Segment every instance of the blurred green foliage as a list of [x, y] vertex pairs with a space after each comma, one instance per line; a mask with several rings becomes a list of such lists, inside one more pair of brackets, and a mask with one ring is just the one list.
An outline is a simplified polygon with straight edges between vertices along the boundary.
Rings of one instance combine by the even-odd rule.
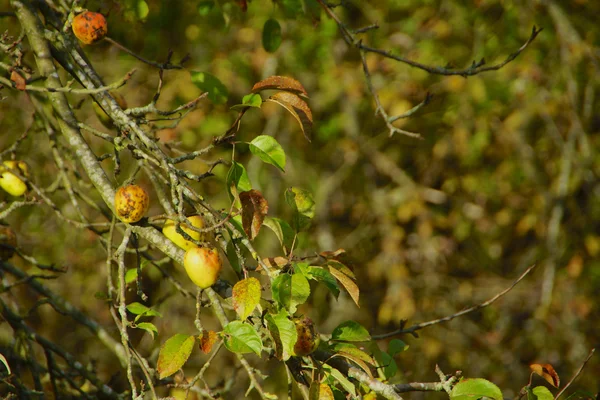
[[[163, 61], [172, 49], [175, 61], [190, 53], [187, 69], [218, 79], [230, 92], [222, 105], [206, 101], [177, 126], [166, 126], [156, 136], [188, 152], [205, 146], [213, 136], [224, 133], [237, 116], [227, 108], [241, 102], [254, 83], [270, 75], [288, 75], [300, 81], [308, 91], [315, 124], [311, 144], [305, 140], [295, 120], [277, 105], [268, 103], [244, 116], [238, 140], [246, 143], [261, 134], [274, 136], [287, 152], [285, 175], [253, 156], [246, 145], [236, 145], [236, 160], [244, 164], [251, 182], [269, 200], [269, 215], [285, 218], [291, 215], [285, 203], [285, 189], [294, 185], [314, 192], [317, 212], [312, 228], [299, 237], [297, 254], [345, 248], [361, 288], [361, 307], [358, 311], [343, 294], [336, 302], [325, 290], [314, 293], [311, 304], [303, 308], [326, 333], [346, 319], [355, 319], [376, 333], [395, 330], [403, 318], [415, 323], [444, 316], [486, 299], [508, 286], [529, 264], [538, 263], [535, 273], [494, 306], [460, 319], [421, 331], [420, 338], [402, 337], [411, 347], [397, 356], [399, 371], [393, 383], [435, 380], [434, 367], [437, 362], [445, 372], [462, 370], [466, 376], [486, 377], [502, 388], [506, 397], [513, 397], [529, 378], [528, 364], [537, 361], [552, 363], [565, 382], [600, 338], [600, 140], [599, 71], [600, 33], [595, 15], [600, 15], [599, 1], [397, 1], [345, 1], [333, 10], [352, 30], [377, 23], [379, 28], [360, 35], [366, 43], [426, 64], [463, 68], [484, 57], [488, 64], [498, 63], [525, 43], [534, 25], [545, 29], [519, 57], [502, 69], [467, 78], [433, 75], [373, 54], [366, 58], [383, 106], [391, 116], [407, 111], [432, 93], [433, 101], [410, 119], [395, 122], [398, 127], [422, 134], [423, 141], [400, 136], [389, 137], [366, 85], [358, 52], [344, 44], [335, 22], [319, 11], [316, 2], [251, 0], [245, 13], [235, 1], [87, 1], [88, 8], [108, 15], [110, 36], [147, 59]], [[105, 257], [93, 234], [66, 225], [47, 210], [32, 207], [16, 210], [7, 220], [18, 233], [20, 247], [44, 262], [70, 266], [68, 274], [47, 284], [109, 327], [113, 320], [95, 293], [105, 290], [97, 272]], [[120, 91], [132, 107], [148, 103], [157, 87], [158, 73], [106, 43], [84, 48], [106, 83], [116, 81], [135, 66], [139, 71]], [[52, 338], [64, 338], [109, 376], [111, 360], [81, 328], [71, 331], [58, 314], [41, 306], [34, 315], [40, 331]], [[32, 118], [26, 92], [0, 90], [0, 148], [6, 148], [31, 125]], [[194, 317], [193, 300], [183, 301], [162, 287], [158, 308], [166, 318], [155, 320], [161, 341], [176, 332], [188, 332], [181, 322]], [[33, 132], [25, 140], [17, 156], [27, 160], [40, 187], [51, 185], [55, 174], [46, 137]], [[188, 71], [167, 71], [158, 107], [169, 109], [188, 102], [200, 93]], [[227, 167], [216, 167], [214, 178], [198, 185], [216, 207], [230, 208], [226, 185]], [[596, 391], [600, 361], [596, 355], [572, 388]], [[279, 256], [277, 238], [265, 228], [256, 240], [262, 255]], [[102, 129], [85, 96], [69, 95], [74, 105], [85, 99], [76, 113], [81, 120]], [[265, 51], [263, 29], [271, 19], [281, 24], [281, 46], [272, 41]], [[235, 372], [224, 356], [206, 377], [210, 383]], [[19, 34], [15, 19], [1, 17], [2, 31]], [[140, 334], [137, 345], [150, 353], [157, 343]], [[200, 174], [208, 168], [200, 162], [188, 162], [185, 167]], [[53, 198], [69, 212], [65, 193]], [[188, 364], [191, 372], [204, 362], [199, 357]], [[160, 286], [160, 276], [148, 277], [150, 286]], [[0, 11], [8, 10], [7, 0], [1, 0]], [[103, 144], [91, 139], [100, 155]], [[0, 342], [5, 342], [7, 333], [0, 328]], [[274, 371], [271, 386], [282, 376]], [[212, 158], [229, 155], [226, 149]]]

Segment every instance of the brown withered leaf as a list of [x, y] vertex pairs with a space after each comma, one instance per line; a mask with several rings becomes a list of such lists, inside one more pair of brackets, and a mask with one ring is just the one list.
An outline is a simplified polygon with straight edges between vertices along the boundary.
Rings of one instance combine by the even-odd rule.
[[250, 240], [253, 240], [258, 234], [268, 210], [268, 204], [266, 200], [259, 191], [253, 189], [249, 191], [241, 192], [239, 196], [242, 207], [242, 222], [243, 228]]
[[[360, 307], [359, 302], [359, 298], [360, 292], [358, 287], [353, 279], [354, 275], [352, 273], [347, 267], [340, 263], [333, 261], [327, 263], [328, 268], [330, 273], [339, 281], [349, 294], [357, 306]], [[348, 275], [347, 273], [352, 274], [352, 275]]]
[[313, 122], [313, 118], [312, 113], [307, 103], [299, 96], [293, 93], [281, 91], [271, 96], [265, 101], [275, 102], [280, 105], [290, 112], [298, 122], [305, 137], [309, 142], [311, 141]]
[[336, 260], [338, 257], [346, 252], [344, 249], [341, 248], [335, 251], [324, 251], [318, 254], [322, 257], [328, 260], [331, 259], [332, 259]]
[[212, 331], [203, 330], [201, 336], [199, 336], [200, 343], [200, 347], [201, 351], [207, 354], [211, 352], [213, 346], [217, 340], [218, 336], [216, 332], [211, 330]]
[[283, 76], [271, 76], [257, 83], [253, 86], [252, 91], [254, 93], [264, 90], [281, 90], [296, 93], [305, 97], [308, 97], [307, 93], [305, 89], [300, 82], [292, 78]]
[[[280, 269], [288, 264], [289, 264], [289, 260], [287, 258], [278, 256], [274, 257], [265, 258], [261, 261], [271, 268]], [[259, 265], [256, 270], [259, 271], [262, 267]]]
[[557, 388], [560, 386], [560, 380], [558, 375], [554, 369], [551, 364], [536, 364], [530, 364], [530, 369], [535, 373], [544, 378], [548, 383]]
[[19, 73], [14, 70], [13, 69], [11, 73], [10, 80], [15, 84], [15, 88], [18, 90], [25, 91], [26, 89], [26, 81]]

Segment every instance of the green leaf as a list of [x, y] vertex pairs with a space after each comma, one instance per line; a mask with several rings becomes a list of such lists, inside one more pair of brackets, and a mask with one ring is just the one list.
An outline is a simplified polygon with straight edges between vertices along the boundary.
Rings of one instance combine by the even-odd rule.
[[159, 373], [159, 378], [163, 379], [177, 372], [185, 363], [191, 354], [195, 341], [195, 337], [183, 334], [175, 334], [164, 343], [160, 350], [157, 365], [157, 369]]
[[384, 378], [388, 380], [395, 376], [398, 370], [398, 367], [394, 359], [387, 353], [382, 351], [379, 347], [376, 342], [370, 342], [369, 349], [377, 362], [377, 367], [382, 370]]
[[304, 303], [308, 298], [310, 294], [310, 286], [307, 279], [300, 273], [296, 273], [291, 275], [285, 273], [280, 275], [272, 282], [272, 296], [275, 301], [279, 303], [280, 307], [284, 308], [292, 314], [296, 312], [297, 306]]
[[250, 277], [250, 278], [245, 279], [238, 282], [234, 285], [232, 293], [232, 303], [234, 309], [239, 316], [241, 320], [245, 320], [254, 310], [260, 301], [261, 295], [261, 285], [257, 278]]
[[351, 320], [342, 323], [336, 327], [332, 333], [332, 340], [345, 341], [366, 341], [370, 340], [370, 334], [363, 326], [356, 322]]
[[253, 139], [249, 144], [251, 152], [259, 157], [264, 162], [275, 166], [284, 172], [286, 161], [285, 152], [278, 142], [273, 137], [266, 135], [260, 135]]
[[327, 364], [323, 364], [323, 370], [325, 371], [338, 381], [345, 390], [354, 397], [356, 397], [356, 390], [354, 385], [338, 370], [332, 367]]
[[253, 352], [260, 356], [263, 344], [257, 330], [252, 326], [241, 321], [232, 321], [224, 327], [223, 331], [224, 337], [224, 343], [227, 349], [235, 353], [249, 353]]
[[129, 312], [136, 315], [140, 315], [145, 313], [146, 311], [150, 310], [150, 308], [138, 302], [134, 302], [134, 303], [129, 304], [125, 307]]
[[243, 110], [248, 108], [249, 107], [257, 108], [261, 108], [262, 104], [263, 103], [262, 98], [259, 94], [253, 93], [252, 93], [243, 97], [242, 102], [242, 104], [238, 104], [231, 107], [232, 110]]
[[275, 344], [276, 355], [279, 359], [284, 361], [288, 360], [293, 353], [293, 349], [297, 339], [297, 330], [294, 322], [289, 319], [289, 313], [283, 309], [276, 314], [267, 314], [265, 318], [267, 322], [267, 326]]
[[157, 327], [153, 324], [148, 322], [142, 322], [140, 323], [135, 325], [136, 328], [145, 330], [146, 331], [151, 335], [153, 339], [155, 338], [155, 334], [159, 334], [158, 333]]
[[146, 1], [142, 0], [137, 1], [137, 14], [139, 18], [139, 19], [143, 20], [148, 16], [149, 12], [149, 7]]
[[309, 227], [312, 219], [315, 214], [315, 203], [312, 194], [308, 191], [300, 188], [292, 187], [286, 190], [285, 195], [286, 202], [287, 202], [294, 212], [292, 227], [297, 231], [303, 230]]
[[410, 347], [406, 343], [401, 340], [397, 339], [394, 339], [390, 341], [388, 348], [388, 352], [392, 357], [396, 355], [396, 354], [404, 351], [408, 349]]
[[279, 218], [266, 217], [262, 224], [268, 227], [274, 232], [283, 248], [284, 251], [287, 255], [291, 250], [295, 235], [295, 232], [287, 222]]
[[555, 398], [554, 397], [547, 387], [542, 386], [538, 386], [534, 388], [533, 387], [532, 392], [537, 399], [538, 400], [552, 400]]
[[283, 0], [282, 3], [284, 12], [287, 18], [294, 18], [300, 14], [304, 13], [303, 12], [302, 8], [302, 4], [300, 0]]
[[502, 392], [500, 390], [496, 385], [489, 381], [481, 378], [477, 378], [473, 379], [463, 379], [455, 385], [450, 394], [450, 400], [476, 400], [485, 397], [496, 400], [503, 400]]
[[132, 283], [132, 282], [136, 281], [138, 273], [137, 268], [130, 268], [132, 269], [128, 269], [125, 274], [125, 280], [126, 284]]
[[327, 270], [321, 267], [315, 266], [309, 266], [309, 272], [313, 279], [317, 280], [319, 282], [323, 283], [336, 298], [339, 296], [340, 290], [339, 286], [334, 276]]
[[251, 183], [246, 171], [245, 167], [241, 164], [237, 162], [233, 161], [226, 178], [226, 183], [230, 199], [232, 201], [236, 198], [238, 192], [248, 191], [252, 189]]
[[262, 42], [264, 49], [268, 52], [272, 53], [276, 51], [280, 46], [282, 42], [282, 36], [281, 27], [278, 21], [270, 17], [265, 23], [263, 28], [262, 37]]
[[201, 72], [193, 71], [191, 74], [191, 80], [197, 87], [203, 91], [208, 93], [208, 98], [216, 104], [221, 104], [226, 102], [229, 94], [226, 87], [218, 78], [211, 74], [205, 72]]

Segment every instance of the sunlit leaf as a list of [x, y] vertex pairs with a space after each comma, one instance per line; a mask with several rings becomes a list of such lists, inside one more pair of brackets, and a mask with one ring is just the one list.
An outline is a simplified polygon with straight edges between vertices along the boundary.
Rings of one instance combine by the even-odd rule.
[[286, 254], [290, 252], [291, 250], [295, 235], [295, 232], [287, 222], [279, 218], [274, 218], [266, 217], [264, 221], [263, 220], [264, 225], [268, 227], [274, 232], [283, 248], [283, 249]]
[[286, 92], [279, 92], [267, 98], [267, 101], [275, 102], [284, 108], [297, 120], [306, 139], [310, 142], [312, 136], [313, 118], [312, 113], [307, 103], [300, 97], [294, 93]]
[[363, 326], [356, 322], [350, 320], [342, 323], [335, 328], [332, 333], [332, 340], [344, 341], [348, 341], [352, 342], [357, 341], [366, 341], [370, 340], [370, 335], [368, 331]]
[[324, 284], [329, 290], [336, 298], [339, 296], [340, 290], [339, 286], [335, 278], [328, 270], [318, 266], [309, 266], [309, 272], [312, 278]]
[[535, 397], [536, 400], [554, 400], [554, 397], [548, 388], [544, 386], [538, 386], [534, 388], [531, 391]]
[[185, 363], [191, 354], [195, 340], [194, 336], [182, 334], [176, 334], [168, 339], [161, 347], [157, 363], [157, 369], [159, 373], [159, 378], [163, 379], [177, 372]]
[[243, 228], [249, 239], [252, 240], [257, 236], [262, 225], [269, 208], [266, 200], [259, 191], [253, 189], [249, 191], [241, 192], [239, 196], [242, 208], [242, 222]]
[[260, 356], [262, 349], [262, 341], [256, 329], [250, 325], [237, 320], [231, 322], [225, 326], [223, 330], [224, 338], [224, 343], [227, 349], [236, 353], [249, 353], [253, 352]]
[[358, 287], [352, 278], [342, 272], [334, 267], [329, 266], [329, 272], [339, 281], [349, 294], [357, 306], [360, 307], [359, 302], [359, 297], [360, 293]]
[[285, 193], [285, 198], [287, 203], [292, 209], [294, 213], [292, 227], [297, 231], [303, 230], [309, 227], [311, 223], [311, 221], [315, 214], [315, 203], [312, 195], [309, 191], [299, 188], [293, 187], [287, 189]]
[[202, 335], [199, 335], [200, 344], [200, 348], [203, 353], [207, 354], [211, 352], [213, 346], [216, 342], [218, 338], [218, 336], [216, 332], [211, 330], [210, 331], [206, 330], [202, 330]]
[[251, 91], [254, 93], [264, 90], [281, 90], [291, 92], [302, 95], [307, 96], [307, 92], [306, 91], [300, 82], [292, 78], [283, 76], [270, 76], [254, 85]]
[[249, 144], [251, 152], [259, 157], [264, 162], [275, 166], [284, 172], [286, 160], [285, 152], [281, 146], [272, 136], [264, 135], [260, 135], [253, 139]]
[[227, 87], [216, 77], [213, 75], [205, 72], [201, 72], [193, 71], [191, 74], [191, 79], [194, 84], [201, 90], [208, 93], [208, 98], [216, 104], [221, 104], [226, 102], [229, 95]]
[[484, 397], [496, 400], [503, 400], [502, 392], [500, 390], [496, 385], [489, 381], [481, 378], [477, 378], [473, 379], [463, 379], [454, 386], [450, 394], [450, 400], [475, 400]]
[[7, 360], [4, 355], [0, 354], [0, 362], [2, 362], [6, 368], [9, 376], [10, 375], [12, 374], [12, 373], [9, 365]]
[[145, 330], [146, 331], [151, 335], [153, 339], [155, 338], [155, 334], [158, 334], [158, 330], [156, 326], [154, 324], [147, 322], [142, 322], [135, 325], [136, 328]]
[[250, 93], [252, 94], [245, 95], [242, 100], [242, 104], [238, 104], [231, 107], [232, 110], [241, 110], [245, 109], [249, 107], [256, 108], [261, 108], [262, 104], [262, 99], [260, 95], [255, 93]]
[[287, 310], [292, 314], [296, 311], [298, 305], [303, 304], [308, 298], [310, 294], [310, 286], [306, 278], [300, 273], [295, 273], [292, 275], [286, 273], [282, 273], [272, 283], [272, 298], [279, 303], [281, 307]]
[[327, 384], [323, 383], [319, 383], [318, 381], [314, 380], [311, 384], [309, 391], [309, 400], [334, 400], [334, 395], [331, 388]]
[[242, 321], [246, 319], [254, 310], [260, 301], [261, 295], [261, 285], [257, 278], [250, 277], [250, 278], [245, 279], [238, 282], [234, 285], [232, 293], [232, 303], [234, 309]]
[[332, 376], [335, 380], [339, 382], [340, 384], [351, 396], [356, 397], [356, 388], [343, 373], [327, 364], [322, 365], [324, 371]]
[[278, 359], [287, 361], [293, 353], [293, 349], [297, 339], [297, 332], [294, 322], [289, 319], [289, 313], [283, 309], [276, 314], [268, 314], [264, 317], [267, 322], [267, 326], [275, 344], [276, 355]]
[[279, 23], [276, 19], [270, 18], [265, 23], [263, 27], [262, 38], [262, 42], [264, 49], [268, 52], [273, 53], [278, 49], [282, 42], [282, 36], [281, 27]]
[[536, 364], [530, 364], [530, 369], [535, 373], [544, 378], [548, 383], [557, 388], [560, 386], [560, 379], [558, 375], [552, 365], [548, 364]]

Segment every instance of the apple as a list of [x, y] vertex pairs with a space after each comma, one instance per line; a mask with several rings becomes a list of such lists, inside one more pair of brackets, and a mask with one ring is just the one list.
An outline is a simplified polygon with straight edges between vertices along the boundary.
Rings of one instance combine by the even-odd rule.
[[320, 341], [320, 336], [316, 329], [312, 320], [307, 317], [294, 320], [296, 326], [297, 336], [297, 340], [293, 349], [294, 355], [299, 356], [305, 356], [310, 354], [318, 348]]
[[222, 262], [217, 249], [204, 247], [195, 247], [190, 249], [185, 253], [184, 260], [184, 266], [187, 273], [192, 282], [202, 289], [205, 289], [213, 285], [218, 279], [222, 266]]
[[[185, 239], [181, 234], [177, 232], [177, 222], [170, 219], [166, 221], [162, 231], [165, 236], [181, 248], [187, 251], [198, 246], [193, 242]], [[211, 237], [210, 232], [202, 233], [193, 230], [186, 224], [182, 223], [180, 226], [182, 230], [195, 240], [198, 241], [206, 242], [210, 241]], [[205, 227], [204, 219], [199, 215], [195, 215], [188, 217], [188, 219], [194, 227], [201, 229]]]
[[26, 163], [22, 161], [4, 161], [2, 166], [0, 168], [0, 187], [13, 196], [22, 196], [27, 191], [27, 187], [26, 183], [10, 171], [8, 170], [11, 169], [17, 171], [24, 176], [29, 176], [28, 167]]
[[102, 14], [94, 12], [86, 11], [74, 17], [72, 24], [72, 30], [76, 37], [82, 42], [86, 44], [92, 44], [97, 42], [104, 38], [108, 31], [106, 18]]
[[119, 188], [115, 194], [114, 203], [116, 214], [124, 223], [135, 223], [142, 219], [142, 218], [149, 208], [149, 197], [146, 191], [141, 187], [137, 185], [127, 185]]

